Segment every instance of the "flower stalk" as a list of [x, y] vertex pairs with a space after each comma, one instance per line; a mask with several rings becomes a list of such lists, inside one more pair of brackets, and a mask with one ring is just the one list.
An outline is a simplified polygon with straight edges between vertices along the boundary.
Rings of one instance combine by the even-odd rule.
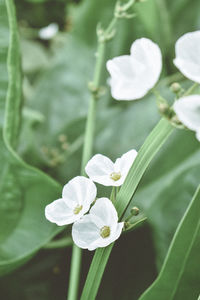
[[[81, 175], [85, 175], [85, 167], [92, 154], [93, 142], [95, 129], [95, 125], [97, 104], [97, 100], [99, 95], [100, 83], [101, 75], [103, 67], [106, 42], [114, 37], [115, 33], [115, 28], [117, 21], [119, 18], [116, 14], [117, 4], [115, 7], [114, 16], [106, 30], [99, 27], [97, 29], [98, 40], [98, 44], [96, 56], [96, 61], [93, 80], [92, 85], [91, 83], [92, 89], [90, 87], [91, 94], [89, 105], [88, 114], [86, 124], [82, 158], [81, 169]], [[78, 295], [78, 290], [80, 274], [81, 258], [82, 253], [80, 248], [79, 248], [74, 244], [73, 246], [71, 267], [69, 283], [68, 296], [67, 300], [76, 300]], [[133, 5], [135, 1], [129, 0], [126, 9], [129, 9]], [[123, 18], [126, 18], [126, 14], [124, 14]], [[130, 18], [129, 14], [127, 17]]]
[[[114, 17], [105, 31], [102, 30], [101, 33], [98, 33], [98, 44], [96, 56], [96, 61], [94, 73], [93, 80], [92, 84], [93, 90], [91, 90], [91, 97], [90, 97], [88, 113], [86, 124], [82, 158], [81, 171], [81, 175], [85, 175], [85, 166], [92, 154], [93, 143], [95, 128], [97, 101], [98, 97], [97, 97], [100, 84], [101, 75], [103, 67], [105, 51], [105, 47], [107, 40], [114, 36], [113, 32], [117, 19]], [[80, 275], [80, 271], [82, 251], [74, 243], [72, 251], [72, 257], [70, 274], [68, 294], [68, 300], [76, 300], [78, 295], [78, 290]]]

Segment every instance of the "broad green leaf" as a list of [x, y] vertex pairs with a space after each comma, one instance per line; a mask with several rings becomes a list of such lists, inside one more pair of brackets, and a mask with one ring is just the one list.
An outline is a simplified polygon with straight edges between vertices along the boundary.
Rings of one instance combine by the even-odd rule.
[[[130, 201], [141, 179], [141, 178], [152, 159], [171, 133], [173, 131], [173, 127], [163, 118], [154, 129], [148, 137], [138, 154], [120, 191], [117, 195], [116, 204], [116, 208], [118, 212], [119, 218], [121, 219], [124, 213], [126, 208]], [[81, 298], [81, 300], [91, 299], [95, 299], [105, 267], [112, 249], [113, 243], [107, 247], [102, 249], [97, 249], [94, 256], [84, 287]]]
[[[72, 16], [73, 29], [71, 42], [68, 35], [63, 49], [54, 49], [57, 55], [53, 62], [48, 71], [39, 76], [36, 85], [36, 92], [31, 100], [35, 109], [39, 109], [45, 115], [47, 122], [37, 128], [38, 135], [26, 153], [26, 159], [34, 164], [36, 160], [38, 165], [61, 181], [65, 182], [70, 178], [78, 173], [81, 154], [80, 149], [64, 163], [52, 168], [45, 164], [41, 158], [42, 152], [37, 148], [37, 154], [30, 152], [35, 146], [41, 149], [44, 138], [50, 149], [54, 145], [59, 146], [57, 139], [60, 133], [67, 133], [71, 145], [78, 137], [78, 131], [82, 134], [84, 129], [84, 121], [88, 96], [86, 89], [87, 82], [91, 77], [93, 65], [96, 40], [95, 29], [97, 22], [102, 20], [102, 24], [107, 24], [112, 13], [115, 1], [89, 1], [85, 0], [75, 7]], [[114, 159], [133, 147], [139, 149], [158, 118], [155, 105], [155, 99], [146, 96], [146, 99], [127, 104], [114, 101], [110, 101], [111, 107], [101, 106], [102, 98], [99, 102], [98, 115], [101, 129], [98, 133], [94, 152], [105, 154]], [[137, 202], [145, 212], [149, 212], [151, 204], [155, 213], [153, 218], [148, 214], [149, 221], [153, 229], [158, 259], [162, 260], [176, 226], [189, 200], [173, 202], [176, 215], [170, 223], [168, 232], [163, 232], [164, 225], [163, 218], [163, 206], [159, 204], [160, 196], [151, 192], [144, 199], [142, 190], [154, 183], [168, 171], [168, 177], [167, 182], [162, 181], [165, 190], [171, 176], [175, 181], [174, 186], [178, 186], [177, 193], [179, 193], [181, 188], [177, 183], [179, 179], [183, 180], [184, 174], [175, 176], [172, 169], [182, 164], [193, 155], [197, 147], [192, 136], [188, 141], [188, 134], [176, 134], [165, 147], [166, 151], [162, 149], [149, 169], [146, 175], [142, 181], [134, 198], [133, 203]], [[108, 46], [107, 57], [128, 53], [130, 45], [135, 38], [143, 36], [152, 36], [148, 32], [149, 28], [147, 23], [151, 24], [153, 30], [153, 24], [159, 22], [158, 30], [162, 32], [162, 23], [156, 18], [153, 23], [151, 19], [143, 18], [147, 25], [141, 25], [141, 18], [140, 14], [135, 20], [121, 23], [115, 38]], [[137, 4], [143, 14], [143, 7], [151, 2], [151, 14], [155, 14], [153, 0], [148, 3]], [[70, 88], [71, 84], [68, 77], [75, 73], [76, 80], [74, 85], [72, 81], [73, 92]], [[187, 168], [192, 172], [191, 183], [195, 185], [195, 176], [199, 174], [191, 168]], [[82, 108], [76, 112], [76, 108], [72, 112], [69, 106], [76, 107], [76, 103]], [[106, 120], [102, 115], [108, 110], [112, 111]], [[79, 49], [83, 49], [84, 61], [79, 55]], [[165, 203], [171, 199], [171, 193], [165, 197]], [[169, 207], [165, 216], [166, 220], [171, 212]], [[105, 72], [102, 82], [106, 81], [108, 74]], [[69, 134], [75, 126], [78, 130], [74, 133]], [[157, 34], [153, 40], [157, 42], [159, 38]], [[99, 189], [101, 197], [105, 190]], [[179, 146], [182, 151], [173, 151]], [[83, 101], [84, 105], [80, 106], [78, 101]], [[78, 61], [76, 67], [74, 64], [74, 60]], [[155, 236], [161, 237], [159, 242]], [[184, 24], [186, 31], [188, 24]], [[150, 16], [147, 9], [146, 15]], [[66, 66], [61, 69], [61, 64]], [[59, 101], [64, 104], [59, 106]], [[55, 103], [55, 97], [59, 100]], [[112, 106], [116, 106], [115, 112]], [[171, 9], [168, 4], [166, 8]], [[56, 75], [53, 74], [55, 68]], [[35, 144], [35, 140], [40, 141]], [[184, 180], [184, 185], [188, 182]], [[166, 193], [171, 189], [169, 187]]]
[[[0, 209], [0, 275], [13, 270], [25, 262], [51, 238], [57, 233], [60, 229], [49, 223], [44, 216], [44, 207], [51, 201], [58, 197], [60, 190], [60, 185], [38, 170], [24, 163], [18, 156], [11, 146], [16, 146], [20, 121], [21, 91], [21, 81], [20, 56], [18, 38], [15, 14], [15, 9], [12, 0], [1, 0], [0, 5], [2, 27], [1, 34], [2, 51], [0, 54], [0, 62], [5, 74], [1, 79], [0, 89], [1, 91], [1, 106], [0, 108], [2, 117], [5, 113], [5, 126], [1, 133], [0, 153], [1, 171], [1, 181], [0, 188], [1, 192]], [[7, 73], [6, 62], [8, 47], [8, 42], [7, 35], [10, 29], [10, 39], [8, 59], [8, 66], [9, 84], [6, 102], [5, 98], [7, 87]], [[8, 31], [7, 10], [10, 28]], [[2, 140], [2, 132], [5, 134]]]
[[198, 263], [200, 247], [199, 239], [200, 237], [200, 187], [198, 187], [192, 201], [178, 227], [171, 244], [166, 258], [160, 273], [158, 277], [151, 287], [140, 297], [140, 300], [144, 300], [159, 299], [160, 296], [164, 300], [171, 300], [175, 299], [178, 300], [187, 299], [196, 300], [199, 294], [199, 289], [200, 273]]

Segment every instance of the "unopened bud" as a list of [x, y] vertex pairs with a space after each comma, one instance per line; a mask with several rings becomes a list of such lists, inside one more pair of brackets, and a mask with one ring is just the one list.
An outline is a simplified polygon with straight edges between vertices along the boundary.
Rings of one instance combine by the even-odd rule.
[[137, 216], [139, 213], [140, 212], [138, 207], [135, 207], [131, 208], [131, 215], [133, 216]]
[[171, 84], [170, 88], [172, 92], [176, 94], [180, 92], [181, 90], [182, 89], [180, 84], [176, 82], [175, 82]]
[[58, 137], [59, 142], [63, 143], [66, 142], [67, 138], [65, 134], [60, 134]]
[[161, 114], [166, 114], [169, 110], [169, 105], [167, 103], [163, 102], [162, 102], [158, 104], [158, 107]]

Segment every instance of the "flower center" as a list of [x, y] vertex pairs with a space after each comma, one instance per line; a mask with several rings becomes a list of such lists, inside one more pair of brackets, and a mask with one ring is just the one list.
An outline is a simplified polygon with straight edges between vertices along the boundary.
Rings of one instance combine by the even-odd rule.
[[118, 181], [121, 177], [121, 173], [119, 172], [114, 172], [110, 174], [110, 178], [115, 181]]
[[100, 233], [100, 234], [102, 238], [106, 238], [110, 236], [110, 227], [109, 226], [105, 226], [101, 228]]
[[81, 204], [80, 206], [78, 205], [79, 206], [75, 207], [74, 212], [74, 214], [77, 214], [75, 215], [79, 214], [80, 210], [81, 211], [83, 207]]

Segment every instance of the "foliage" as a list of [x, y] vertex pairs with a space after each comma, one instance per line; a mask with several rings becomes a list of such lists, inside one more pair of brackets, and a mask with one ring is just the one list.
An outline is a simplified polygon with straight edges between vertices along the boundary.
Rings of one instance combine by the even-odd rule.
[[[66, 272], [68, 275], [70, 251], [65, 254], [62, 250], [48, 252], [43, 250], [31, 260], [32, 256], [61, 230], [44, 219], [44, 207], [59, 196], [61, 190], [59, 182], [63, 184], [80, 172], [82, 144], [89, 97], [87, 83], [92, 77], [96, 47], [96, 25], [100, 20], [105, 27], [110, 20], [115, 1], [97, 0], [85, 0], [77, 4], [70, 5], [64, 1], [54, 1], [45, 12], [49, 1], [16, 1], [18, 20], [20, 31], [24, 78], [23, 83], [23, 97], [21, 93], [20, 56], [14, 10], [11, 0], [0, 0], [0, 42], [1, 46], [0, 59], [0, 112], [1, 137], [0, 148], [1, 176], [0, 225], [0, 275], [8, 273], [30, 260], [23, 268], [3, 278], [0, 285], [4, 298], [11, 300], [15, 297], [12, 291], [4, 286], [15, 283], [16, 299], [54, 299], [58, 295], [61, 300], [66, 298]], [[198, 200], [199, 192], [194, 197], [177, 232], [176, 229], [199, 183], [200, 168], [198, 163], [200, 155], [199, 145], [191, 132], [174, 129], [173, 133], [160, 150], [156, 146], [152, 153], [159, 151], [149, 166], [140, 184], [137, 180], [126, 198], [125, 186], [119, 195], [125, 200], [123, 209], [131, 199], [124, 216], [129, 214], [130, 208], [136, 204], [148, 218], [148, 224], [124, 235], [113, 249], [97, 299], [137, 299], [154, 280], [161, 268], [161, 273], [153, 285], [140, 299], [157, 299], [160, 291], [165, 289], [165, 299], [197, 299], [199, 292], [195, 277], [199, 279], [198, 260], [198, 242], [199, 232], [195, 231], [199, 218]], [[106, 52], [106, 59], [128, 52], [131, 44], [136, 38], [143, 36], [151, 38], [160, 45], [163, 52], [164, 69], [161, 82], [158, 88], [163, 96], [172, 102], [173, 95], [169, 89], [169, 84], [175, 80], [168, 76], [176, 71], [172, 63], [175, 41], [183, 33], [198, 29], [200, 20], [199, 11], [200, 1], [178, 0], [179, 1], [149, 0], [144, 3], [138, 3], [135, 8], [136, 16], [133, 20], [120, 21], [115, 39], [109, 42]], [[113, 159], [132, 148], [139, 149], [160, 118], [157, 111], [155, 97], [148, 94], [144, 99], [130, 103], [122, 103], [112, 100], [106, 82], [109, 74], [104, 70], [101, 81], [106, 88], [105, 93], [98, 103], [98, 113], [94, 152], [102, 153]], [[36, 37], [37, 29], [51, 22], [58, 22], [62, 31], [50, 42], [42, 42]], [[179, 257], [181, 261], [185, 259], [183, 274], [173, 274], [182, 278], [173, 293], [171, 288], [175, 282], [169, 271], [174, 265], [174, 256]], [[185, 254], [177, 251], [182, 247], [187, 249], [189, 241], [185, 238], [179, 242], [181, 234], [191, 238], [197, 234], [187, 262]], [[82, 289], [91, 258], [90, 254], [84, 253], [83, 273], [81, 284]], [[102, 253], [106, 252], [109, 257], [111, 246], [94, 254], [99, 263]], [[110, 193], [110, 188], [100, 188], [99, 196]], [[106, 263], [105, 259], [96, 275], [100, 277]], [[66, 143], [61, 143], [58, 138], [64, 134], [67, 138]], [[44, 285], [36, 279], [41, 271]], [[188, 87], [190, 83], [182, 78], [182, 85]], [[166, 259], [165, 257], [172, 238], [174, 238]], [[58, 294], [51, 293], [53, 284]], [[11, 34], [10, 48], [8, 53], [9, 34]], [[20, 286], [24, 285], [24, 279], [27, 285], [21, 290]], [[66, 267], [62, 268], [64, 259]], [[164, 267], [161, 267], [165, 258]], [[7, 55], [9, 59], [7, 68]]]

